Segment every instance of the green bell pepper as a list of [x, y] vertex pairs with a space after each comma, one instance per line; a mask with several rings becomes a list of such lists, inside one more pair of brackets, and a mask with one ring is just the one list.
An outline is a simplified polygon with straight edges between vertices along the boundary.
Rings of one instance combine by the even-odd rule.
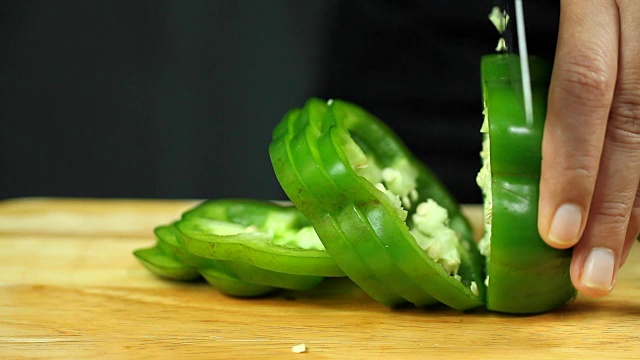
[[481, 71], [485, 113], [484, 138], [482, 155], [484, 165], [478, 177], [485, 199], [485, 236], [480, 243], [481, 252], [487, 257], [487, 294], [486, 305], [489, 310], [513, 313], [533, 313], [546, 311], [563, 304], [575, 297], [576, 293], [571, 283], [569, 272], [571, 250], [557, 250], [546, 245], [539, 235], [537, 228], [538, 202], [541, 156], [541, 147], [551, 66], [543, 60], [535, 57], [530, 58], [534, 117], [532, 125], [525, 121], [519, 58], [512, 54], [485, 55], [481, 60]]
[[441, 302], [454, 308], [464, 310], [482, 305], [484, 297], [483, 278], [483, 261], [473, 241], [471, 227], [460, 211], [455, 201], [431, 171], [421, 162], [417, 160], [394, 133], [379, 120], [362, 108], [340, 100], [326, 102], [311, 98], [302, 109], [289, 112], [275, 129], [269, 151], [276, 175], [288, 197], [313, 224], [326, 249], [346, 274], [372, 297], [383, 304], [392, 306], [407, 302], [420, 306]]

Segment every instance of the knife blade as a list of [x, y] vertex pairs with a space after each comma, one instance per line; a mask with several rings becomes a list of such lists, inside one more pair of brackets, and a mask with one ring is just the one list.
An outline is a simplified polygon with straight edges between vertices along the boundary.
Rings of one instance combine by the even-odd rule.
[[526, 121], [528, 126], [533, 124], [533, 114], [532, 95], [531, 80], [529, 66], [525, 24], [523, 4], [523, 0], [515, 0], [515, 12], [516, 28], [520, 61], [521, 79]]
[[[511, 70], [511, 76], [509, 80], [517, 87], [515, 90], [522, 93], [522, 103], [524, 110], [525, 119], [528, 126], [532, 125], [533, 119], [532, 89], [528, 55], [524, 14], [523, 0], [491, 0], [491, 10], [489, 18], [496, 28], [501, 36], [496, 49], [499, 52], [518, 53], [518, 57], [508, 57], [508, 65]], [[515, 18], [515, 27], [510, 20], [512, 17]], [[519, 59], [518, 63], [509, 59]], [[517, 51], [515, 45], [517, 42]]]

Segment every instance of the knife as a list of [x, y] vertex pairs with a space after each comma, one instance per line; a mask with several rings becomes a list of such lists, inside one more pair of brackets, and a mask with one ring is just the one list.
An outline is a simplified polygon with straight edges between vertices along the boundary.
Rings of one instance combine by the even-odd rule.
[[520, 63], [522, 83], [522, 87], [524, 102], [526, 121], [528, 125], [532, 125], [533, 121], [533, 114], [532, 95], [531, 80], [529, 66], [525, 24], [523, 4], [523, 0], [515, 0], [515, 13], [517, 37], [520, 59]]
[[[512, 45], [515, 39], [517, 43], [519, 58], [519, 71], [516, 67], [515, 63], [512, 67], [513, 84], [521, 83], [521, 87], [526, 123], [530, 126], [533, 121], [532, 91], [528, 55], [523, 0], [513, 0], [514, 8], [515, 28], [509, 24], [511, 16], [511, 2], [507, 0], [492, 0], [492, 9], [489, 18], [495, 26], [501, 36], [496, 52], [516, 52]], [[515, 37], [513, 33], [515, 30]]]

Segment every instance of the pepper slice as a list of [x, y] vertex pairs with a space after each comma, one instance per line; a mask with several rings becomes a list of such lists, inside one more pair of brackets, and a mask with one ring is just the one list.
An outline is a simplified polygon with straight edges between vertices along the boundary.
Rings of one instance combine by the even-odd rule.
[[234, 261], [231, 266], [238, 275], [255, 279], [261, 277], [265, 280], [269, 278], [274, 282], [287, 278], [299, 283], [316, 284], [324, 277], [337, 277], [345, 275], [324, 249], [307, 219], [294, 206], [286, 206], [264, 201], [241, 199], [221, 199], [208, 201], [183, 214], [182, 219], [175, 224], [180, 242], [194, 255], [217, 260]]
[[277, 290], [277, 288], [271, 286], [249, 283], [239, 279], [227, 269], [219, 263], [213, 262], [211, 266], [200, 269], [201, 274], [209, 284], [216, 288], [226, 295], [238, 297], [258, 297], [267, 295]]
[[[419, 305], [429, 305], [437, 300], [457, 309], [463, 310], [483, 305], [482, 268], [483, 262], [473, 242], [471, 227], [461, 214], [455, 201], [431, 171], [413, 156], [396, 135], [378, 119], [358, 106], [343, 101], [335, 100], [325, 103], [318, 99], [310, 99], [301, 111], [287, 116], [275, 130], [270, 149], [272, 164], [282, 187], [292, 201], [312, 222], [326, 248], [348, 276], [375, 299], [382, 302], [399, 297]], [[460, 258], [456, 270], [448, 269], [447, 259], [438, 258], [438, 247], [443, 244], [431, 239], [419, 239], [432, 245], [424, 250], [418, 243], [419, 238], [429, 238], [418, 229], [430, 228], [422, 223], [429, 218], [427, 211], [444, 212], [443, 227], [458, 239], [450, 244]], [[385, 260], [382, 272], [377, 266], [377, 259]], [[429, 204], [426, 199], [432, 199], [441, 206]], [[409, 300], [413, 296], [419, 296], [420, 302]]]
[[254, 297], [266, 295], [278, 289], [276, 287], [250, 283], [239, 279], [224, 263], [195, 256], [184, 250], [177, 240], [175, 228], [171, 225], [157, 227], [154, 231], [157, 239], [156, 245], [150, 248], [135, 250], [134, 254], [147, 269], [156, 275], [170, 279], [183, 281], [196, 280], [202, 276], [213, 286], [226, 295], [241, 297]]
[[209, 262], [207, 259], [191, 254], [180, 244], [174, 224], [169, 224], [156, 227], [154, 233], [157, 239], [157, 246], [166, 254], [187, 266], [191, 267], [195, 269], [205, 267]]
[[[319, 232], [327, 232], [323, 237], [330, 236], [341, 241], [324, 242], [337, 262], [350, 264], [348, 268], [343, 268], [350, 278], [359, 284], [361, 288], [376, 300], [388, 306], [395, 306], [409, 301], [422, 307], [434, 303], [435, 299], [400, 273], [390, 257], [381, 245], [374, 242], [361, 242], [359, 249], [346, 239], [347, 234], [356, 235], [361, 239], [374, 239], [375, 235], [364, 222], [347, 221], [345, 217], [363, 218], [363, 214], [355, 207], [345, 209], [345, 213], [334, 218], [323, 217], [321, 213], [314, 217], [321, 217], [324, 225], [316, 228]], [[289, 112], [275, 131], [276, 137], [281, 136], [283, 141], [271, 143], [270, 151], [272, 160], [282, 162], [280, 168], [286, 171], [290, 170], [288, 181], [280, 174], [280, 182], [291, 181], [293, 187], [301, 180], [309, 184], [313, 191], [306, 194], [299, 194], [307, 199], [312, 206], [304, 207], [308, 213], [316, 210], [314, 204], [331, 200], [333, 195], [339, 190], [322, 171], [322, 167], [317, 165], [319, 161], [317, 149], [314, 145], [315, 127], [305, 127], [311, 118], [318, 120], [326, 113], [327, 104], [317, 99], [311, 99], [304, 109]], [[292, 163], [289, 155], [294, 148], [297, 156], [304, 156], [311, 161]], [[374, 250], [362, 253], [359, 251], [373, 246]], [[298, 207], [305, 206], [299, 202]]]
[[[256, 267], [243, 261], [224, 261], [209, 259], [195, 255], [187, 251], [178, 239], [178, 232], [174, 225], [157, 227], [155, 232], [159, 240], [158, 245], [168, 253], [172, 255], [181, 262], [196, 269], [200, 269], [204, 276], [208, 281], [214, 272], [223, 274], [226, 279], [232, 278], [248, 284], [267, 286], [273, 289], [278, 288], [297, 290], [306, 290], [314, 287], [322, 281], [324, 277], [312, 277], [278, 273]], [[242, 287], [236, 286], [236, 290]]]
[[[345, 276], [324, 250], [308, 220], [296, 208], [264, 201], [237, 199], [223, 199], [205, 202], [184, 213], [181, 220], [172, 225], [159, 227], [154, 230], [159, 241], [153, 254], [148, 250], [141, 250], [136, 253], [143, 263], [148, 268], [158, 274], [173, 277], [191, 277], [198, 272], [214, 286], [229, 294], [239, 296], [257, 296], [280, 288], [296, 290], [305, 290], [315, 287], [327, 276]], [[179, 269], [186, 273], [180, 276]]]
[[539, 58], [533, 57], [529, 59], [532, 84], [534, 121], [531, 125], [526, 124], [520, 77], [519, 58], [514, 54], [494, 54], [481, 57], [481, 69], [485, 114], [483, 154], [484, 166], [478, 177], [485, 199], [485, 237], [480, 243], [481, 252], [487, 256], [487, 292], [486, 307], [491, 310], [510, 313], [534, 313], [546, 311], [559, 306], [574, 298], [576, 293], [571, 283], [569, 272], [571, 250], [557, 250], [546, 245], [539, 235], [537, 228], [538, 203], [542, 136], [546, 111], [546, 102], [551, 68], [550, 64]]
[[158, 276], [174, 280], [180, 280], [185, 281], [194, 280], [200, 277], [198, 270], [179, 261], [165, 253], [161, 246], [157, 245], [153, 247], [135, 250], [133, 254], [143, 265], [147, 269]]

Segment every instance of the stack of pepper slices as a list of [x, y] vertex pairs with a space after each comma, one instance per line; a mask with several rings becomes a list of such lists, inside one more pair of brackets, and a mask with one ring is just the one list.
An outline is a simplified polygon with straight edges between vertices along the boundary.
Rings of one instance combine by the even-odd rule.
[[486, 235], [479, 250], [470, 225], [455, 200], [427, 166], [417, 159], [385, 124], [362, 108], [345, 101], [310, 99], [303, 108], [290, 110], [274, 130], [269, 152], [276, 176], [293, 205], [246, 199], [224, 199], [207, 201], [184, 213], [179, 221], [156, 228], [157, 245], [133, 252], [144, 266], [157, 275], [176, 280], [192, 280], [202, 277], [220, 291], [231, 296], [248, 297], [264, 296], [278, 289], [307, 290], [316, 286], [325, 278], [347, 276], [372, 298], [389, 307], [410, 303], [420, 308], [440, 303], [462, 311], [484, 306], [489, 310], [512, 313], [536, 313], [553, 309], [576, 297], [569, 276], [570, 250], [551, 249], [539, 237], [536, 226], [541, 140], [550, 70], [550, 65], [532, 56], [530, 63], [533, 87], [534, 125], [526, 125], [515, 65], [520, 63], [513, 53], [483, 56], [481, 66], [485, 111], [484, 186]]

